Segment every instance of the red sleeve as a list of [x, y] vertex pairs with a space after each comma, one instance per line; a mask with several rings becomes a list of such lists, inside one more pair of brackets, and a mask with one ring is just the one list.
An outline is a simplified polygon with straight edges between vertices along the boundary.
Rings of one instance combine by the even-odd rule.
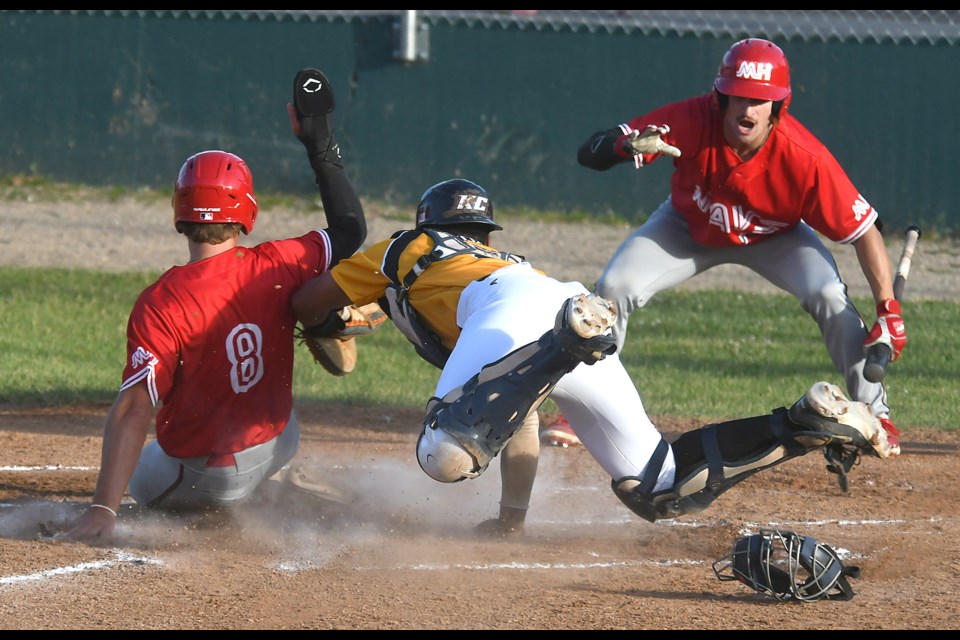
[[175, 333], [170, 331], [160, 312], [147, 302], [149, 289], [141, 295], [130, 314], [127, 326], [127, 359], [122, 377], [121, 390], [142, 382], [146, 383], [151, 401], [155, 407], [171, 388], [174, 374], [177, 368], [179, 351]]
[[843, 244], [848, 244], [860, 238], [876, 221], [878, 214], [852, 183], [836, 159], [825, 147], [821, 147], [816, 167], [814, 205], [803, 216], [804, 221], [833, 241]]

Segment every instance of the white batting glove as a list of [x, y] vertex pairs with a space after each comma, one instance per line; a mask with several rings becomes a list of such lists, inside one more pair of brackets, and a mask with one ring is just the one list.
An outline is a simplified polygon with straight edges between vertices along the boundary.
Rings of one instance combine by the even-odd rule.
[[661, 153], [675, 157], [681, 157], [681, 152], [678, 148], [664, 142], [660, 137], [669, 133], [670, 129], [668, 125], [654, 125], [650, 124], [643, 131], [633, 130], [623, 142], [623, 150], [633, 155]]

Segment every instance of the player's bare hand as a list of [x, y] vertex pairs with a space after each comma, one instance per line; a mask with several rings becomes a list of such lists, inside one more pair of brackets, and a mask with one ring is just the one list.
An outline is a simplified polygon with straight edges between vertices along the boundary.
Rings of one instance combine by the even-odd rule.
[[101, 508], [89, 508], [66, 529], [56, 534], [53, 540], [64, 541], [75, 541], [93, 544], [107, 542], [111, 538], [116, 522], [116, 518], [111, 512]]
[[669, 125], [654, 125], [650, 124], [643, 131], [633, 130], [623, 142], [623, 150], [633, 155], [661, 153], [675, 157], [681, 157], [681, 150], [665, 142], [661, 137], [669, 134], [670, 130]]

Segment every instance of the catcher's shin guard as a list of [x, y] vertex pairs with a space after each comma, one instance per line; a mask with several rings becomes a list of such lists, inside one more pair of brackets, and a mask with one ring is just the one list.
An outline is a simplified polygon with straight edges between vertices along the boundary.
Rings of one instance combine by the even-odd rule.
[[451, 391], [444, 398], [431, 400], [417, 447], [418, 460], [422, 469], [433, 478], [442, 482], [453, 482], [480, 475], [521, 426], [527, 415], [540, 406], [562, 377], [581, 363], [593, 364], [615, 350], [615, 342], [608, 330], [615, 320], [616, 314], [611, 303], [594, 295], [582, 294], [566, 301], [558, 314], [554, 329], [544, 333], [538, 341], [524, 345], [484, 368], [461, 387]]
[[672, 445], [677, 466], [674, 484], [669, 490], [654, 493], [654, 486], [667, 452], [667, 444], [663, 440], [646, 466], [643, 477], [628, 477], [613, 481], [613, 491], [633, 512], [651, 522], [703, 511], [724, 492], [757, 472], [823, 447], [851, 447], [858, 451], [873, 451], [882, 456], [884, 433], [866, 404], [848, 401], [836, 385], [818, 381], [789, 411], [782, 407], [767, 415], [710, 425], [683, 434]]

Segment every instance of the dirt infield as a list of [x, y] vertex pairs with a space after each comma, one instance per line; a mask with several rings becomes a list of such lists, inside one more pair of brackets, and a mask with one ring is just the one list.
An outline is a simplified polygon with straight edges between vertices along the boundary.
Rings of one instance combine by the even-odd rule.
[[[336, 510], [279, 484], [263, 502], [235, 512], [176, 517], [137, 513], [132, 504], [122, 507], [115, 546], [97, 547], [52, 541], [49, 536], [88, 501], [94, 487], [105, 407], [0, 411], [0, 628], [16, 629], [952, 629], [960, 618], [960, 551], [952, 542], [960, 533], [959, 438], [912, 428], [897, 460], [864, 459], [852, 470], [849, 493], [843, 493], [817, 453], [796, 459], [730, 490], [702, 514], [651, 524], [631, 514], [611, 493], [608, 479], [583, 449], [544, 449], [525, 537], [503, 540], [476, 538], [472, 526], [495, 513], [500, 477], [494, 464], [482, 478], [449, 486], [433, 482], [420, 471], [413, 456], [419, 413], [346, 410], [301, 413], [303, 436], [300, 458], [316, 469], [328, 468], [331, 479], [365, 493], [353, 510]], [[734, 582], [719, 582], [712, 563], [731, 550], [736, 537], [756, 533], [761, 527], [793, 530], [834, 547], [846, 566], [860, 567], [853, 601], [777, 602]], [[675, 420], [657, 419], [668, 434], [696, 426]]]
[[[525, 536], [500, 540], [476, 538], [472, 527], [496, 513], [500, 475], [495, 463], [480, 479], [449, 485], [433, 482], [420, 471], [413, 454], [421, 412], [335, 408], [298, 408], [303, 432], [299, 459], [363, 496], [351, 509], [336, 509], [276, 482], [261, 502], [232, 512], [175, 517], [139, 512], [132, 503], [122, 506], [114, 544], [98, 547], [56, 541], [50, 536], [89, 502], [96, 480], [106, 407], [0, 408], [0, 629], [17, 629], [955, 629], [960, 618], [960, 551], [953, 541], [960, 537], [960, 432], [945, 434], [913, 425], [904, 430], [903, 456], [889, 461], [865, 457], [851, 473], [849, 492], [843, 493], [818, 453], [794, 460], [734, 487], [702, 514], [651, 524], [630, 513], [611, 493], [610, 480], [583, 449], [543, 449]], [[0, 218], [0, 264], [161, 270], [186, 258], [182, 240], [170, 230], [168, 209], [124, 203], [11, 203]], [[782, 604], [714, 574], [713, 562], [731, 551], [736, 537], [757, 533], [761, 527], [792, 530], [835, 548], [846, 565], [860, 567], [853, 600]], [[543, 226], [518, 222], [503, 247], [525, 255], [557, 277], [591, 283], [628, 228]], [[960, 292], [957, 242], [924, 242], [920, 246], [909, 289], [911, 296], [956, 299]], [[770, 291], [769, 285], [738, 268], [707, 273], [684, 286]], [[303, 216], [268, 211], [257, 224], [256, 241], [303, 232]], [[855, 296], [865, 293], [863, 277], [855, 272], [852, 249], [832, 247]], [[652, 416], [667, 438], [698, 425], [686, 419]], [[370, 236], [378, 238], [404, 224], [373, 216]]]

